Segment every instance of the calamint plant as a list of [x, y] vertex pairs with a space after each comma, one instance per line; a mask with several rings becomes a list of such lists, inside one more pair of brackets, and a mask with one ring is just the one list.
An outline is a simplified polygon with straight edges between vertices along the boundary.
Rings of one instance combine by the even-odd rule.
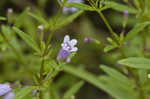
[[[28, 2], [20, 1], [22, 2], [11, 1], [20, 7], [23, 3], [31, 5], [30, 7], [25, 7], [24, 12], [18, 13], [16, 9], [8, 8], [6, 15], [0, 16], [0, 90], [0, 98], [5, 99], [98, 99], [103, 97], [106, 99], [150, 99], [150, 42], [150, 0], [123, 0], [119, 2], [112, 0], [52, 0], [59, 5], [58, 10], [56, 6], [53, 12], [48, 15], [45, 10], [47, 6], [48, 0], [37, 0], [37, 5]], [[2, 4], [7, 2], [3, 0]], [[1, 6], [1, 0], [0, 2], [0, 8]], [[70, 39], [75, 38], [77, 39]]]

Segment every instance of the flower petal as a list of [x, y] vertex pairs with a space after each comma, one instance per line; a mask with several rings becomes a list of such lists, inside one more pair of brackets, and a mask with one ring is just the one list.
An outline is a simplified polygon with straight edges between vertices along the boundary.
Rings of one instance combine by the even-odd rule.
[[10, 85], [8, 84], [0, 84], [0, 96], [1, 96], [9, 92], [10, 91], [11, 91]]
[[70, 39], [69, 35], [66, 35], [64, 38], [64, 43], [69, 41]]
[[71, 52], [75, 52], [79, 49], [77, 47], [73, 47], [75, 48], [72, 48]]
[[66, 45], [63, 43], [62, 42], [61, 47], [64, 47]]
[[70, 52], [66, 50], [65, 50], [62, 48], [61, 48], [58, 54], [56, 60], [57, 58], [57, 62], [59, 59], [65, 59], [63, 60], [67, 59], [67, 58], [70, 54]]
[[3, 98], [4, 99], [14, 99], [12, 98], [16, 95], [12, 92], [10, 92], [6, 94]]
[[72, 39], [70, 42], [72, 46], [76, 45], [77, 44], [77, 40], [76, 39]]

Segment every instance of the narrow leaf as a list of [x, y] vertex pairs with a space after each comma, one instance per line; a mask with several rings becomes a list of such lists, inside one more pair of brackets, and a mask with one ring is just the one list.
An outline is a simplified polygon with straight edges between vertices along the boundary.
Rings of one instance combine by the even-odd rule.
[[130, 80], [125, 76], [118, 71], [114, 69], [104, 65], [101, 65], [100, 68], [102, 68], [104, 71], [105, 72], [110, 76], [119, 81], [123, 83], [123, 85], [132, 87], [132, 84]]
[[59, 29], [71, 23], [72, 21], [73, 23], [73, 19], [74, 20], [84, 12], [85, 11], [81, 10], [77, 12], [68, 17], [64, 20], [64, 19], [57, 23], [55, 29]]
[[28, 13], [29, 15], [38, 21], [42, 24], [48, 25], [48, 22], [40, 16], [37, 15], [33, 13]]
[[103, 7], [107, 8], [111, 8], [115, 10], [120, 12], [124, 12], [126, 9], [129, 13], [133, 14], [137, 13], [137, 10], [135, 9], [122, 4], [117, 3], [112, 1], [108, 1], [104, 2], [105, 6]]
[[22, 12], [24, 13], [22, 13], [16, 18], [15, 25], [13, 26], [18, 27], [19, 27], [23, 24], [26, 17], [27, 17], [27, 13], [28, 13], [30, 9], [28, 8], [27, 8]]
[[101, 76], [99, 79], [103, 85], [103, 90], [104, 90], [116, 99], [137, 99], [136, 92], [134, 91], [135, 90], [129, 87], [127, 89], [126, 86], [117, 81], [111, 77], [107, 76]]
[[17, 92], [13, 99], [22, 99], [31, 92], [35, 89], [37, 88], [34, 86], [31, 87], [19, 89], [21, 90]]
[[[136, 97], [134, 96], [129, 95], [127, 94], [125, 95], [125, 92], [126, 91], [121, 92], [121, 94], [124, 94], [124, 95], [117, 95], [119, 94], [115, 92], [118, 91], [116, 92], [120, 92], [120, 91], [118, 87], [116, 89], [116, 86], [109, 85], [109, 86], [105, 84], [106, 83], [101, 81], [103, 80], [97, 79], [99, 78], [86, 71], [82, 69], [75, 68], [70, 66], [64, 66], [64, 71], [72, 74], [82, 79], [83, 79], [88, 82], [92, 84], [97, 87], [97, 88], [102, 89], [108, 93], [116, 99], [138, 99], [133, 97]], [[129, 97], [125, 98], [127, 97], [122, 97], [122, 96], [126, 96], [126, 95]]]
[[1, 20], [4, 21], [7, 19], [5, 17], [0, 16], [0, 22]]
[[104, 48], [104, 52], [108, 52], [116, 48], [117, 48], [117, 46], [109, 45], [108, 45]]
[[63, 99], [70, 99], [71, 95], [72, 96], [83, 86], [84, 82], [82, 81], [79, 82], [73, 86], [71, 86], [73, 87], [69, 89], [64, 95]]
[[95, 86], [99, 88], [103, 88], [97, 77], [86, 71], [82, 69], [75, 68], [71, 66], [64, 66], [63, 69], [64, 67], [64, 71], [72, 74], [85, 80], [86, 81], [87, 81]]
[[83, 10], [94, 11], [95, 9], [90, 6], [86, 4], [80, 3], [65, 3], [65, 6], [68, 7], [73, 7]]
[[138, 70], [138, 72], [139, 80], [142, 85], [144, 85], [148, 79], [147, 74], [147, 70], [145, 69], [142, 69]]
[[150, 69], [150, 59], [146, 58], [138, 57], [130, 57], [132, 58], [127, 58], [119, 61], [118, 63], [129, 67], [136, 68], [149, 69]]
[[145, 22], [143, 23], [139, 23], [135, 25], [133, 29], [129, 31], [125, 38], [125, 40], [130, 40], [132, 38], [136, 35], [138, 34], [136, 33], [138, 33], [142, 30], [148, 25], [150, 24], [150, 22]]
[[13, 27], [13, 29], [25, 42], [32, 48], [39, 53], [40, 53], [40, 50], [36, 42], [28, 35], [16, 27]]

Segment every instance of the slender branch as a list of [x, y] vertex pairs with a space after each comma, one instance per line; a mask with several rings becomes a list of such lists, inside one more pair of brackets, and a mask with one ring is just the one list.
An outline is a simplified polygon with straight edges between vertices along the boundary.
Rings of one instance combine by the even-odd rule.
[[105, 17], [102, 12], [98, 10], [99, 11], [97, 11], [100, 16], [104, 22], [109, 31], [116, 42], [118, 42], [118, 36], [117, 35], [113, 30]]
[[[40, 86], [42, 86], [44, 77], [43, 76], [44, 69], [45, 57], [48, 50], [49, 44], [52, 38], [52, 36], [54, 32], [52, 31], [51, 31], [48, 37], [48, 40], [46, 42], [46, 46], [44, 50], [44, 52], [41, 58], [42, 58], [41, 66], [40, 71]], [[41, 99], [45, 99], [43, 97], [43, 93], [40, 89], [39, 96], [39, 98]]]
[[[106, 26], [114, 39], [119, 46], [119, 50], [123, 58], [126, 58], [126, 56], [123, 50], [122, 46], [119, 41], [118, 38], [118, 37], [111, 27], [107, 20], [103, 14], [99, 9], [98, 11], [97, 11], [100, 16], [103, 20]], [[127, 68], [135, 82], [136, 86], [136, 87], [139, 91], [140, 95], [139, 93], [141, 99], [145, 99], [144, 94], [140, 85], [138, 82], [138, 80], [136, 76], [132, 70], [131, 68]]]
[[[54, 28], [50, 28], [52, 29], [50, 33], [49, 34], [48, 38], [46, 42], [46, 46], [43, 53], [42, 57], [42, 61], [40, 71], [40, 87], [43, 83], [44, 78], [43, 75], [44, 69], [45, 57], [49, 49], [49, 43], [50, 43], [54, 32]], [[60, 8], [57, 14], [55, 21], [53, 25], [54, 27], [57, 23], [57, 21], [60, 16], [62, 12], [62, 8]], [[42, 99], [43, 99], [43, 93], [40, 89], [39, 98]]]

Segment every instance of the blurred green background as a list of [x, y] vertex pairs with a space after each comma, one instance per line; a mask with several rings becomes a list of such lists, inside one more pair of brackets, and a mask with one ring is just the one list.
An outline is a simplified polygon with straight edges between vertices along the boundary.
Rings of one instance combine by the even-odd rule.
[[[66, 34], [71, 36], [71, 38], [75, 38], [79, 41], [78, 45], [77, 45], [79, 49], [77, 53], [73, 58], [70, 64], [75, 66], [76, 67], [84, 68], [88, 71], [98, 76], [104, 73], [99, 69], [98, 69], [100, 64], [104, 64], [110, 66], [116, 66], [115, 62], [119, 57], [120, 59], [120, 54], [115, 50], [112, 51], [106, 54], [103, 50], [104, 46], [108, 43], [106, 39], [108, 37], [110, 37], [109, 33], [105, 25], [99, 16], [96, 12], [84, 12], [83, 14], [70, 24], [61, 29], [55, 31], [52, 41], [52, 58], [55, 59], [60, 48], [61, 43], [63, 40], [63, 38]], [[53, 18], [51, 17], [55, 16], [57, 12], [59, 7], [60, 7], [57, 1], [58, 0], [0, 0], [0, 16], [7, 16], [7, 9], [12, 7], [13, 11], [12, 20], [15, 20], [20, 13], [26, 8], [28, 7], [32, 10], [31, 11], [41, 16], [46, 19]], [[0, 54], [0, 81], [3, 82], [20, 83], [24, 85], [31, 84], [33, 83], [31, 74], [27, 73], [29, 72], [22, 71], [21, 66], [16, 57], [8, 47], [2, 42], [0, 44], [1, 51]], [[106, 93], [90, 84], [86, 82], [79, 92], [77, 94], [76, 99], [108, 99], [109, 97]], [[122, 30], [123, 14], [124, 13], [117, 12], [113, 10], [109, 9], [109, 10], [104, 11], [104, 14], [110, 23], [113, 28], [119, 35]], [[56, 78], [54, 81], [54, 84], [58, 85], [61, 90], [59, 91], [62, 93], [68, 88], [78, 81], [80, 79], [67, 73], [61, 72]], [[20, 43], [15, 45], [20, 45], [23, 50], [24, 57], [26, 61], [28, 61], [29, 65], [27, 68], [34, 70], [34, 73], [38, 71], [40, 63], [39, 64], [39, 59], [38, 59], [32, 55], [32, 52], [22, 40], [18, 39]], [[21, 27], [24, 31], [25, 32], [30, 33], [28, 32], [33, 32], [34, 36], [38, 35], [37, 27], [42, 24], [37, 22], [37, 21], [30, 17], [24, 19], [24, 23]], [[131, 15], [129, 15], [128, 24], [125, 30], [127, 32], [133, 25], [136, 21], [135, 16]], [[96, 40], [101, 41], [101, 45], [98, 45], [93, 42], [88, 43], [84, 43], [84, 39], [85, 37], [89, 37]], [[123, 1], [119, 0], [113, 0], [121, 3], [125, 3]], [[4, 21], [1, 21], [0, 24], [8, 24]], [[48, 35], [49, 31], [44, 31], [46, 35], [47, 33]], [[72, 13], [65, 15], [63, 16], [68, 16]], [[30, 67], [31, 64], [34, 67]], [[14, 35], [10, 33], [9, 35]], [[86, 0], [85, 3], [87, 3]], [[47, 39], [46, 36], [45, 39]]]

